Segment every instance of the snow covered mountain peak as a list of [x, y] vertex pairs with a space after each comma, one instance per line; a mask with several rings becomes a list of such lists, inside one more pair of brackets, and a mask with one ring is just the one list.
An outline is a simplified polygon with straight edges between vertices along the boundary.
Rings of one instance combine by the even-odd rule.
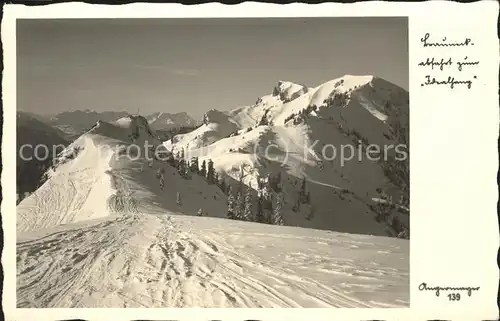
[[331, 81], [339, 82], [346, 87], [359, 87], [370, 83], [375, 79], [381, 79], [373, 75], [353, 75], [347, 74], [343, 76], [336, 79], [334, 79]]
[[[89, 131], [94, 134], [98, 134], [119, 139], [125, 139], [134, 142], [157, 141], [157, 135], [151, 128], [147, 119], [140, 115], [128, 115], [110, 123], [103, 121], [98, 121], [94, 127]], [[123, 130], [119, 134], [116, 130], [118, 128]], [[125, 137], [122, 136], [126, 133]]]
[[185, 112], [172, 113], [158, 112], [147, 116], [146, 118], [153, 129], [164, 130], [181, 127], [186, 127], [194, 126], [198, 123]]
[[310, 90], [307, 86], [298, 84], [292, 82], [280, 80], [273, 90], [273, 96], [277, 96], [281, 100], [285, 102], [289, 102], [306, 93]]
[[[176, 192], [191, 201], [182, 207], [182, 214], [195, 215], [200, 207], [214, 216], [224, 216], [225, 195], [215, 187], [200, 183], [204, 180], [198, 177], [182, 178], [175, 167], [168, 162], [170, 154], [155, 136], [145, 117], [138, 115], [128, 115], [113, 123], [100, 120], [88, 131], [82, 135], [62, 151], [54, 161], [53, 165], [46, 173], [47, 179], [42, 186], [19, 204], [17, 209], [18, 215], [17, 228], [21, 231], [28, 231], [43, 228], [48, 228], [63, 224], [89, 220], [118, 213], [126, 213], [141, 210], [163, 213], [177, 213], [181, 210], [176, 202]], [[156, 173], [161, 169], [168, 184], [161, 185]]]
[[340, 117], [339, 111], [345, 108], [354, 109], [363, 108], [380, 121], [386, 122], [397, 112], [401, 111], [406, 118], [408, 107], [408, 93], [403, 89], [378, 77], [371, 75], [345, 75], [326, 82], [315, 87], [309, 87], [286, 81], [279, 81], [270, 94], [259, 97], [254, 104], [237, 108], [227, 113], [231, 117], [231, 121], [238, 125], [240, 129], [270, 124], [291, 126], [303, 121], [298, 118], [314, 117], [322, 119], [334, 117]]
[[227, 114], [216, 109], [211, 109], [205, 113], [203, 117], [203, 122], [204, 124], [215, 123], [223, 123], [228, 121], [229, 117]]
[[329, 81], [316, 87], [309, 87], [305, 85], [283, 80], [279, 80], [277, 84], [273, 89], [272, 96], [277, 97], [284, 102], [289, 102], [307, 93], [312, 90], [317, 90], [321, 87], [330, 87], [332, 84], [334, 88], [344, 89], [357, 88], [369, 84], [375, 79], [380, 79], [372, 75], [351, 75], [347, 74], [343, 76]]
[[[355, 151], [361, 145], [395, 146], [406, 141], [409, 119], [409, 97], [407, 91], [381, 78], [371, 75], [344, 75], [314, 87], [309, 87], [286, 81], [279, 81], [271, 94], [261, 96], [254, 104], [236, 108], [226, 113], [212, 110], [206, 113], [204, 125], [187, 134], [175, 136], [168, 148], [183, 149], [189, 154], [206, 160], [211, 159], [218, 171], [238, 182], [242, 166], [248, 173], [242, 181], [256, 190], [259, 179], [269, 174], [281, 175], [286, 192], [285, 221], [292, 225], [322, 228], [359, 233], [387, 234], [385, 225], [370, 217], [372, 198], [378, 197], [378, 190], [385, 189], [391, 190], [395, 199], [405, 196], [401, 183], [405, 178], [395, 178], [386, 162], [371, 161], [367, 158], [344, 163], [339, 155], [342, 146], [351, 146]], [[316, 200], [316, 219], [308, 219], [306, 214], [298, 209], [295, 182], [304, 178], [308, 181], [309, 187]], [[406, 170], [394, 174], [405, 176]], [[335, 156], [329, 151], [333, 149], [337, 150]], [[332, 213], [331, 207], [341, 209]]]

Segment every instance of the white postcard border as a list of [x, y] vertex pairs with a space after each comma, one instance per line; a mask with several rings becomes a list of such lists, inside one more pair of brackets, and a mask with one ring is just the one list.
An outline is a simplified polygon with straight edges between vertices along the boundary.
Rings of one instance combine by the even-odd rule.
[[[497, 141], [499, 130], [498, 87], [499, 48], [496, 30], [499, 6], [495, 1], [484, 1], [466, 4], [440, 1], [419, 3], [362, 2], [351, 4], [326, 3], [315, 5], [297, 3], [282, 5], [248, 2], [237, 5], [225, 5], [214, 3], [191, 6], [175, 4], [151, 4], [139, 3], [117, 6], [65, 3], [41, 6], [5, 5], [2, 26], [2, 37], [4, 56], [3, 101], [4, 105], [3, 160], [2, 182], [4, 197], [1, 208], [3, 221], [4, 241], [2, 264], [5, 272], [3, 298], [3, 306], [7, 320], [56, 320], [76, 318], [92, 320], [131, 320], [135, 319], [188, 320], [352, 320], [368, 319], [403, 320], [449, 319], [458, 320], [496, 319], [499, 313], [496, 304], [499, 274], [496, 262], [499, 239], [497, 212], [498, 188], [495, 180], [498, 169]], [[9, 151], [15, 150], [16, 74], [15, 19], [28, 18], [133, 18], [204, 17], [271, 17], [357, 16], [409, 16], [410, 122], [411, 156], [410, 160], [411, 200], [410, 281], [411, 307], [406, 309], [134, 309], [15, 309], [16, 278], [15, 231], [15, 190], [9, 188], [15, 181], [15, 155]], [[464, 54], [481, 62], [475, 69], [477, 78], [470, 90], [462, 87], [452, 90], [443, 86], [421, 86], [428, 69], [417, 67], [418, 62], [434, 55], [459, 58]], [[444, 293], [437, 297], [430, 291], [419, 291], [418, 287], [423, 282], [437, 286], [479, 286], [480, 290], [458, 302], [449, 301]], [[474, 48], [423, 48], [420, 40], [426, 33], [458, 40], [470, 37], [475, 43]]]

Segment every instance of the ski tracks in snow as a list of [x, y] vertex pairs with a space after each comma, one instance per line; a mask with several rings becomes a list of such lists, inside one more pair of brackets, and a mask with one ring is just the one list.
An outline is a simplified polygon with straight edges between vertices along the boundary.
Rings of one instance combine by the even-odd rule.
[[150, 306], [190, 307], [369, 307], [374, 305], [344, 294], [343, 288], [329, 287], [307, 277], [299, 277], [287, 270], [286, 266], [280, 266], [278, 262], [267, 262], [241, 248], [233, 247], [227, 240], [207, 230], [200, 231], [188, 226], [177, 227], [176, 218], [169, 218], [167, 224], [162, 224], [163, 229], [159, 230], [154, 243], [148, 248], [146, 260], [152, 273], [158, 273], [157, 282], [152, 288]]
[[[18, 243], [18, 289], [18, 307], [261, 307], [379, 307], [394, 302], [394, 297], [377, 303], [366, 300], [359, 296], [359, 288], [364, 285], [374, 287], [379, 281], [376, 274], [393, 272], [374, 266], [363, 270], [357, 262], [339, 259], [324, 258], [313, 253], [296, 252], [287, 246], [287, 236], [273, 236], [242, 230], [220, 232], [216, 224], [226, 221], [207, 218], [189, 218], [172, 215], [127, 214], [116, 217], [109, 217], [101, 222], [68, 229], [33, 240]], [[296, 236], [293, 242], [307, 246], [306, 240]], [[407, 298], [399, 294], [402, 301], [394, 306], [406, 306]]]

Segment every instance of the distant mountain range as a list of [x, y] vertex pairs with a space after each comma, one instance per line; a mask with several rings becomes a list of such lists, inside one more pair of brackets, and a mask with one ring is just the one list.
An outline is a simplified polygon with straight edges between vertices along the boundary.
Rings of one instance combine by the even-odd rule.
[[[71, 139], [74, 139], [88, 130], [98, 121], [113, 122], [130, 114], [126, 112], [116, 111], [109, 111], [99, 112], [92, 110], [77, 110], [75, 111], [68, 111], [57, 114], [50, 117], [38, 116], [39, 119], [44, 120], [48, 124], [64, 132], [67, 137]], [[185, 112], [175, 113], [169, 113], [157, 112], [144, 117], [148, 120], [151, 129], [163, 131], [186, 126], [194, 126], [198, 123]]]

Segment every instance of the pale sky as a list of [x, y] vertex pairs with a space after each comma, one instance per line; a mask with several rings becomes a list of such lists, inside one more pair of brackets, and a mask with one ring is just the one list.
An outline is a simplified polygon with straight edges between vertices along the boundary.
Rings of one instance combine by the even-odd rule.
[[278, 80], [292, 81], [312, 87], [345, 74], [360, 75], [376, 75], [408, 90], [408, 18], [361, 18], [238, 19], [83, 19], [61, 20], [18, 20], [17, 29], [17, 101], [19, 109], [43, 114], [74, 110], [93, 109], [97, 111], [117, 110], [147, 114], [155, 112], [185, 112], [199, 119], [208, 109], [230, 110], [239, 106], [253, 104], [258, 97], [271, 93]]

